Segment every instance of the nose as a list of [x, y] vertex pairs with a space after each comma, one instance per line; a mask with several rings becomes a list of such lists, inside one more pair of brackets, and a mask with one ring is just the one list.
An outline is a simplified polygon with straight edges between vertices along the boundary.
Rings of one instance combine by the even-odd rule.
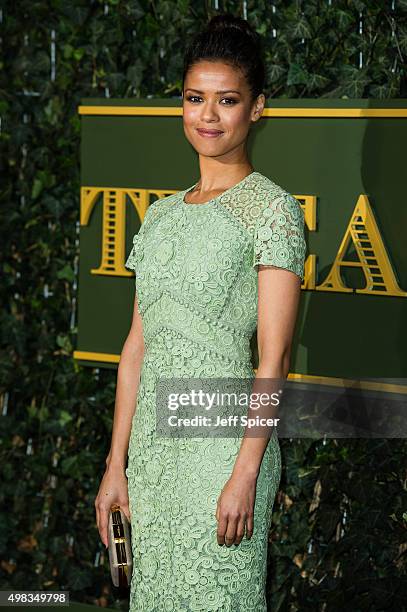
[[219, 115], [216, 106], [216, 102], [207, 101], [201, 106], [202, 112], [201, 117], [202, 121], [207, 122], [215, 122], [219, 121]]

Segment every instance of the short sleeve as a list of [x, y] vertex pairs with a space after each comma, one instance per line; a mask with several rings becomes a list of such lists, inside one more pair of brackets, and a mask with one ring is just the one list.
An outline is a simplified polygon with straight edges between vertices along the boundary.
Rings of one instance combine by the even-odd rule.
[[133, 236], [133, 243], [132, 248], [125, 263], [125, 266], [127, 269], [136, 270], [137, 263], [140, 259], [141, 251], [140, 239], [139, 232]]
[[304, 281], [304, 266], [306, 251], [304, 214], [298, 199], [286, 192], [272, 199], [268, 206], [264, 207], [256, 221], [254, 230], [253, 259], [252, 265], [270, 265], [287, 269], [298, 275]]
[[132, 270], [136, 270], [137, 263], [140, 261], [143, 256], [143, 250], [142, 246], [143, 236], [145, 232], [148, 228], [151, 222], [155, 215], [157, 199], [147, 209], [143, 220], [139, 230], [133, 237], [133, 243], [132, 248], [125, 263], [125, 267]]

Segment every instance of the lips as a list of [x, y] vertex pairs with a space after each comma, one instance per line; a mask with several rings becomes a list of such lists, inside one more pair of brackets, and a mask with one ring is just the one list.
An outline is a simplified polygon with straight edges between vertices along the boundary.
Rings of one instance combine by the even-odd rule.
[[208, 137], [215, 137], [221, 135], [223, 132], [219, 130], [215, 130], [205, 129], [198, 128], [197, 131], [200, 135]]

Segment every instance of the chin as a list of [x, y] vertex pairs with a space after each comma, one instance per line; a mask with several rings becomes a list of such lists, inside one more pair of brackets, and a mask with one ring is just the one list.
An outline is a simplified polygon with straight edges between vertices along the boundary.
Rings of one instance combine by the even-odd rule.
[[213, 140], [213, 141], [209, 139], [205, 141], [199, 137], [198, 138], [200, 139], [194, 138], [189, 141], [195, 149], [202, 152], [206, 151], [211, 152], [220, 152], [224, 151], [225, 147], [224, 141], [221, 145], [219, 141]]
[[207, 157], [218, 157], [226, 153], [224, 150], [216, 149], [213, 147], [194, 147], [195, 151], [200, 155]]

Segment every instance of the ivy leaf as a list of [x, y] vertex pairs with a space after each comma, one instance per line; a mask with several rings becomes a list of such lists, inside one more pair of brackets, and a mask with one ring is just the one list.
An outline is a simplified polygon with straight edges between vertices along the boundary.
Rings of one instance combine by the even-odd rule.
[[74, 282], [75, 276], [74, 271], [71, 265], [67, 263], [63, 268], [57, 271], [57, 278], [60, 279], [66, 280], [70, 282]]
[[296, 63], [292, 63], [289, 68], [287, 79], [287, 85], [304, 84], [308, 83], [309, 76], [307, 72], [300, 64]]
[[64, 410], [61, 410], [58, 421], [61, 426], [62, 427], [66, 426], [69, 422], [71, 422], [73, 418], [71, 414]]
[[42, 182], [39, 178], [35, 178], [34, 181], [32, 188], [31, 194], [31, 198], [34, 200], [38, 197], [41, 192], [43, 188], [43, 186]]

